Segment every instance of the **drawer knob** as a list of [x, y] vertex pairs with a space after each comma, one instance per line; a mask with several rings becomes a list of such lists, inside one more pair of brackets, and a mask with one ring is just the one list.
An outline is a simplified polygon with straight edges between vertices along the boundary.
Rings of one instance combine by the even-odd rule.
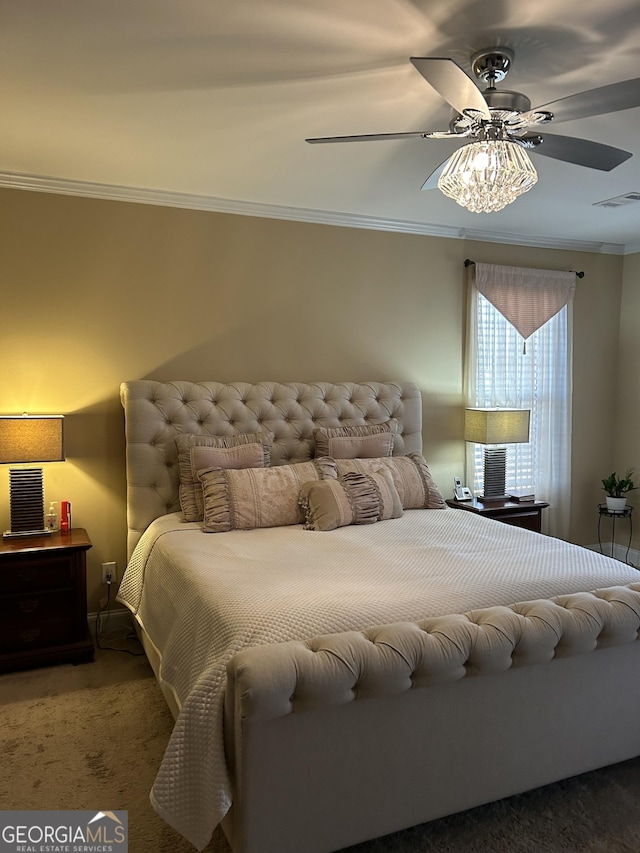
[[24, 599], [20, 600], [19, 605], [20, 612], [25, 613], [32, 613], [36, 611], [39, 606], [40, 602], [40, 598], [32, 598], [30, 599]]
[[18, 572], [18, 576], [19, 580], [24, 581], [31, 581], [35, 579], [36, 575], [36, 569], [25, 567], [21, 567]]
[[37, 640], [40, 634], [40, 628], [35, 626], [34, 628], [26, 629], [19, 632], [19, 637], [21, 641], [27, 643], [31, 643]]

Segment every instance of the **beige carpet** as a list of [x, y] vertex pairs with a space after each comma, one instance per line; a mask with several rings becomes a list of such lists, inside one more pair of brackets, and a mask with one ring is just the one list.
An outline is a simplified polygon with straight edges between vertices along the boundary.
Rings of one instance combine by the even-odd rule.
[[[0, 676], [0, 809], [44, 809], [129, 810], [130, 853], [193, 853], [194, 848], [160, 820], [149, 805], [148, 794], [173, 722], [145, 658], [115, 651], [98, 651], [95, 663], [77, 666], [67, 665]], [[640, 853], [640, 758], [536, 791], [351, 848], [349, 853]], [[224, 837], [218, 832], [207, 849], [208, 853], [230, 853]], [[127, 642], [130, 650], [140, 651], [135, 642]]]

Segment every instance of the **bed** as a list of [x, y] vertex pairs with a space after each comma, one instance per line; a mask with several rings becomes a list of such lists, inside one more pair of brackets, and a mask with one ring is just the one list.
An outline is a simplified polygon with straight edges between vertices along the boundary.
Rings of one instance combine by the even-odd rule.
[[[595, 552], [446, 506], [422, 457], [422, 398], [416, 385], [406, 382], [328, 383], [236, 383], [127, 381], [120, 388], [125, 412], [129, 562], [117, 598], [129, 608], [176, 723], [150, 796], [157, 813], [201, 850], [220, 822], [235, 853], [326, 853], [640, 754], [640, 584], [634, 568]], [[223, 447], [224, 460], [253, 454], [252, 465], [199, 467], [186, 487], [184, 459], [211, 459], [199, 445]], [[295, 490], [296, 521], [279, 524], [281, 486], [290, 512], [289, 490]], [[189, 521], [195, 494], [204, 518]]]

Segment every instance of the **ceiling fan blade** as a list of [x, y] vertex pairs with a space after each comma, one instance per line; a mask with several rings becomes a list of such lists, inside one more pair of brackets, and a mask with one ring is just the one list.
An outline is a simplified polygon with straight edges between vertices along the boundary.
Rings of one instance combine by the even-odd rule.
[[462, 114], [465, 109], [474, 109], [481, 113], [485, 119], [490, 121], [491, 117], [488, 106], [482, 94], [473, 81], [455, 61], [449, 58], [423, 58], [411, 57], [410, 61], [425, 79], [458, 113]]
[[[421, 187], [421, 190], [425, 190], [436, 189], [438, 181], [453, 152], [450, 152], [447, 158], [439, 164], [427, 178]], [[467, 139], [459, 139], [458, 141], [454, 141], [454, 151], [466, 144], [469, 144]]]
[[543, 111], [549, 111], [553, 113], [555, 122], [572, 120], [624, 110], [640, 106], [640, 77], [629, 80], [593, 89], [580, 93], [574, 94], [536, 108], [530, 112]]
[[429, 138], [429, 132], [417, 131], [419, 132], [403, 132], [397, 133], [375, 134], [340, 136], [333, 137], [307, 138], [305, 141], [312, 144], [323, 143], [351, 142], [356, 141], [367, 141], [390, 140], [416, 137]]
[[610, 146], [579, 138], [543, 133], [542, 137], [543, 141], [540, 145], [532, 149], [532, 153], [540, 154], [564, 161], [603, 171], [610, 171], [631, 157], [632, 153]]
[[437, 188], [437, 183], [447, 162], [449, 158], [447, 158], [433, 171], [425, 181], [421, 187], [421, 191], [435, 189]]

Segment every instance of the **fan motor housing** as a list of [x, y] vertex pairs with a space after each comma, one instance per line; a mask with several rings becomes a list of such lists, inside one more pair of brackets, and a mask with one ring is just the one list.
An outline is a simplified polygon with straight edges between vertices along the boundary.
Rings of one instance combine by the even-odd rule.
[[519, 112], [526, 112], [530, 110], [531, 106], [531, 100], [525, 95], [515, 91], [490, 89], [482, 93], [490, 109]]

